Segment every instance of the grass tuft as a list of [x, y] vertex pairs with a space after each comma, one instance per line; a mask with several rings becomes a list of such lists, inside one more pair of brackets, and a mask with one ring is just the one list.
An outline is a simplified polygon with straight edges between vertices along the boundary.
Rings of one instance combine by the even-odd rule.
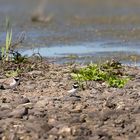
[[123, 72], [122, 70], [121, 72], [122, 66], [120, 63], [113, 60], [114, 61], [107, 62], [101, 65], [93, 64], [92, 63], [87, 66], [83, 68], [80, 68], [78, 71], [74, 72], [71, 74], [74, 80], [78, 81], [80, 83], [86, 81], [98, 81], [105, 82], [111, 87], [122, 88], [127, 83], [130, 78], [126, 76]]
[[2, 47], [1, 50], [1, 59], [4, 61], [9, 61], [10, 48], [12, 41], [12, 31], [10, 23], [9, 18], [6, 18], [6, 36], [5, 43], [5, 47]]

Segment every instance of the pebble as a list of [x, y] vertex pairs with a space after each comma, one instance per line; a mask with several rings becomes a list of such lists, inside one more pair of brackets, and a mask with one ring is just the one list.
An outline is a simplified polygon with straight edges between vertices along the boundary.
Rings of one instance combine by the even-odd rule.
[[2, 110], [4, 111], [0, 111], [0, 119], [2, 119], [8, 117], [10, 112], [12, 111], [10, 110]]
[[86, 127], [79, 126], [75, 126], [73, 127], [72, 128], [72, 135], [75, 136], [87, 136], [92, 134], [92, 131]]
[[61, 134], [70, 135], [72, 130], [71, 128], [67, 126], [63, 126], [62, 128], [59, 128], [58, 134]]
[[49, 103], [48, 99], [43, 99], [45, 100], [39, 100], [34, 106], [39, 108], [44, 107], [49, 104]]
[[30, 102], [28, 103], [20, 104], [15, 108], [20, 108], [24, 107], [30, 109], [32, 109], [34, 106], [34, 104]]
[[41, 75], [42, 73], [42, 71], [39, 71], [35, 70], [27, 73], [30, 75]]
[[24, 107], [20, 108], [17, 108], [12, 111], [9, 115], [9, 117], [20, 118], [24, 117], [23, 116], [28, 114], [28, 109]]
[[0, 105], [2, 110], [8, 109], [12, 109], [12, 105], [9, 103], [3, 103]]
[[18, 97], [20, 98], [15, 99], [15, 102], [18, 104], [22, 104], [29, 103], [31, 101], [29, 99], [25, 97], [26, 98], [22, 97]]
[[54, 135], [58, 134], [59, 130], [58, 128], [54, 127], [47, 133]]
[[58, 136], [54, 135], [49, 135], [48, 140], [57, 140], [58, 138]]

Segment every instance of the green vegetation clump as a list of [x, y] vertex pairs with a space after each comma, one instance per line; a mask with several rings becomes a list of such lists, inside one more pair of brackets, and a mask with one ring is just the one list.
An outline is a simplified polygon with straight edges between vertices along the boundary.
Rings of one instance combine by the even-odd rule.
[[12, 41], [12, 29], [10, 27], [10, 23], [8, 18], [6, 18], [6, 34], [5, 47], [2, 47], [1, 50], [1, 56], [2, 60], [4, 60], [8, 61], [9, 59], [10, 48]]
[[21, 43], [22, 43], [22, 42], [24, 39], [24, 35], [25, 35], [23, 31], [21, 34], [20, 34], [18, 39], [13, 43], [12, 40], [13, 35], [12, 37], [12, 31], [11, 24], [9, 18], [6, 18], [6, 34], [5, 45], [1, 47], [0, 52], [0, 60], [2, 60], [5, 64], [5, 62], [9, 62], [9, 64], [12, 60], [13, 61], [16, 63], [20, 63], [24, 61], [26, 61], [26, 56], [22, 56], [18, 51], [15, 51], [15, 47]]
[[75, 72], [72, 73], [72, 75], [73, 79], [79, 82], [80, 83], [86, 81], [98, 81], [105, 82], [111, 87], [121, 88], [125, 86], [124, 85], [128, 82], [129, 78], [130, 77], [127, 77], [124, 73], [122, 69], [123, 68], [121, 64], [119, 62], [115, 62], [114, 60], [109, 62], [107, 62], [101, 65], [96, 64], [92, 64], [92, 63], [87, 66], [83, 68], [81, 68]]
[[43, 65], [42, 58], [39, 53], [37, 54], [35, 54], [31, 57], [24, 56], [17, 51], [16, 48], [17, 47], [19, 47], [21, 43], [22, 43], [25, 38], [25, 32], [21, 32], [16, 40], [13, 43], [12, 38], [13, 38], [11, 25], [9, 20], [10, 19], [6, 18], [6, 35], [5, 44], [6, 45], [0, 46], [0, 75], [2, 75], [4, 77], [12, 77], [24, 75], [30, 71], [37, 70], [47, 69], [48, 67], [48, 65]]

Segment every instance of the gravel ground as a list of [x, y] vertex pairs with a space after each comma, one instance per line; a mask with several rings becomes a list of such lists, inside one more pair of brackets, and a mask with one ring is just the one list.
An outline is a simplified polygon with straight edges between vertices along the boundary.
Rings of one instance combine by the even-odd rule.
[[63, 65], [49, 64], [48, 69], [42, 70], [36, 70], [27, 73], [22, 79], [21, 83], [16, 90], [0, 90], [0, 139], [5, 140], [46, 140], [44, 139], [53, 140], [140, 140], [140, 72], [140, 68], [134, 67], [125, 67], [125, 71], [132, 77], [133, 77], [131, 81], [129, 81], [125, 87], [121, 89], [108, 87], [103, 84], [96, 82], [92, 81], [86, 83], [85, 90], [79, 90], [76, 97], [70, 97], [67, 92], [71, 87], [74, 82], [70, 76], [71, 71], [74, 66], [72, 65]]

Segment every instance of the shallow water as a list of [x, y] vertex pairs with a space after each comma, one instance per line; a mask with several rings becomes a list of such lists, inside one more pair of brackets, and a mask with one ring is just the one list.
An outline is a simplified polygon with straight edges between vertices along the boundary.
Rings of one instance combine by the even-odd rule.
[[46, 57], [59, 57], [71, 55], [85, 56], [83, 55], [90, 56], [95, 55], [100, 53], [107, 55], [107, 53], [116, 52], [122, 52], [140, 54], [140, 51], [137, 46], [133, 46], [133, 48], [130, 47], [132, 46], [126, 45], [127, 46], [123, 45], [124, 46], [120, 45], [120, 47], [117, 43], [117, 45], [113, 45], [113, 52], [112, 50], [112, 46], [110, 46], [100, 42], [95, 42], [93, 43], [84, 43], [77, 45], [60, 45], [49, 47], [42, 47], [23, 50], [20, 50], [20, 52], [24, 55], [26, 55], [31, 56], [33, 52], [34, 53], [38, 53], [39, 52], [42, 56]]
[[22, 46], [19, 50], [23, 54], [31, 55], [33, 52], [39, 52], [43, 56], [51, 58], [56, 58], [57, 62], [62, 63], [65, 59], [67, 61], [66, 57], [70, 55], [76, 55], [75, 60], [82, 61], [90, 57], [89, 61], [94, 58], [94, 60], [100, 58], [110, 58], [114, 57], [119, 59], [125, 63], [129, 63], [131, 56], [135, 56], [139, 63], [140, 45], [140, 17], [139, 19], [140, 11], [140, 4], [139, 0], [127, 0], [127, 4], [125, 0], [120, 1], [112, 0], [105, 0], [107, 1], [99, 0], [83, 0], [69, 1], [59, 0], [59, 2], [55, 0], [49, 1], [44, 13], [49, 16], [49, 15], [53, 15], [52, 21], [48, 23], [35, 23], [30, 21], [31, 14], [35, 10], [36, 4], [35, 0], [23, 0], [0, 0], [0, 44], [4, 44], [5, 36], [4, 28], [5, 24], [5, 16], [9, 16], [11, 20], [12, 24], [13, 33], [14, 41], [17, 35], [22, 31], [26, 31], [26, 39]]

